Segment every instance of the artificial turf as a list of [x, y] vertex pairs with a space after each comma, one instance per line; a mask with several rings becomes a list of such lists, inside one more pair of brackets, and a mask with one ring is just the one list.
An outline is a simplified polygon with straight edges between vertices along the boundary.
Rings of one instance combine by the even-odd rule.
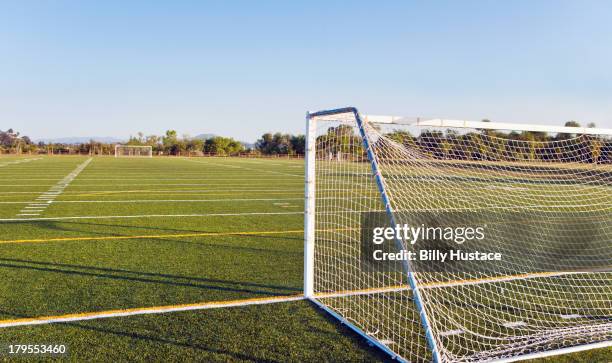
[[[89, 158], [84, 156], [0, 157], [0, 241], [0, 320], [107, 310], [291, 295], [301, 293], [303, 274], [303, 161], [283, 159], [200, 158], [159, 158], [143, 159], [96, 157], [39, 216], [18, 217], [20, 211]], [[38, 326], [1, 328], [0, 343], [64, 343], [70, 353], [62, 358], [75, 361], [189, 361], [379, 361], [387, 358], [307, 301], [265, 305], [115, 318]], [[562, 357], [571, 361], [609, 361], [612, 350], [605, 349]], [[0, 355], [3, 361], [11, 358]]]

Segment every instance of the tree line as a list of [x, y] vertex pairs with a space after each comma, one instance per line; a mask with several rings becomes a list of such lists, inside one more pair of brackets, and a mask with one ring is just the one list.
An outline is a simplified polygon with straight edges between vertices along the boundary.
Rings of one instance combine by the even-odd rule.
[[[220, 155], [257, 154], [266, 155], [303, 155], [305, 150], [305, 137], [301, 135], [294, 135], [279, 133], [265, 133], [258, 139], [256, 143], [248, 147], [231, 137], [213, 136], [204, 139], [191, 137], [187, 135], [179, 136], [176, 130], [167, 130], [164, 135], [145, 135], [141, 132], [129, 138], [127, 142], [120, 144], [135, 146], [151, 146], [154, 155], [189, 155], [194, 156], [207, 154]], [[10, 129], [6, 131], [0, 131], [0, 153], [63, 154], [113, 155], [116, 143], [106, 143], [92, 140], [88, 142], [72, 144], [62, 143], [34, 143], [28, 136], [21, 136], [19, 132]]]
[[131, 136], [126, 145], [130, 145], [151, 146], [154, 154], [161, 155], [194, 155], [194, 156], [206, 154], [227, 155], [232, 155], [241, 153], [247, 151], [244, 145], [240, 142], [230, 137], [214, 136], [206, 139], [198, 138], [192, 138], [186, 135], [180, 138], [175, 130], [167, 130], [163, 136], [152, 135], [146, 136], [142, 133], [138, 133], [137, 136]]
[[[464, 160], [530, 160], [595, 163], [612, 163], [612, 139], [590, 135], [562, 134], [552, 135], [541, 132], [513, 132], [507, 133], [484, 129], [461, 133], [450, 129], [445, 131], [433, 130], [423, 130], [417, 137], [406, 131], [396, 131], [384, 133], [386, 137], [376, 140], [374, 147], [381, 147], [380, 143], [392, 141], [417, 150], [435, 159]], [[153, 135], [146, 136], [140, 132], [122, 144], [151, 146], [155, 155], [189, 155], [194, 156], [207, 154], [220, 155], [287, 155], [294, 156], [305, 155], [305, 136], [280, 133], [265, 133], [250, 147], [230, 137], [214, 136], [204, 139], [185, 136], [179, 137], [175, 130], [168, 130], [163, 136]], [[115, 143], [105, 143], [94, 141], [79, 144], [37, 143], [13, 130], [0, 131], [0, 152], [67, 154], [72, 153], [102, 155], [113, 155]], [[365, 156], [361, 141], [353, 128], [346, 125], [330, 127], [325, 134], [317, 136], [317, 145], [320, 145], [319, 152], [330, 158], [354, 155], [361, 157]], [[576, 121], [569, 121], [564, 125], [570, 127], [581, 127]], [[593, 123], [587, 127], [596, 127]]]
[[[405, 148], [418, 151], [423, 155], [440, 160], [533, 161], [574, 162], [612, 164], [612, 138], [582, 134], [559, 134], [553, 135], [543, 132], [513, 132], [507, 133], [485, 129], [478, 129], [470, 132], [460, 133], [453, 129], [441, 130], [423, 130], [417, 137], [404, 130], [381, 133], [385, 136], [373, 141], [373, 146], [381, 150], [390, 150], [391, 143], [401, 144]], [[319, 157], [333, 159], [349, 158], [353, 156], [360, 158], [366, 157], [361, 141], [351, 126], [341, 125], [337, 127], [330, 127], [326, 133], [317, 137]], [[397, 154], [388, 153], [379, 153], [379, 158], [398, 158]], [[568, 127], [581, 127], [576, 121], [570, 121], [564, 125]], [[593, 123], [587, 127], [596, 127]]]
[[15, 131], [11, 128], [7, 129], [9, 130], [4, 131], [0, 130], [0, 152], [11, 152], [11, 151], [16, 153], [29, 152], [32, 144], [33, 144], [31, 140], [28, 136], [20, 136], [19, 132]]

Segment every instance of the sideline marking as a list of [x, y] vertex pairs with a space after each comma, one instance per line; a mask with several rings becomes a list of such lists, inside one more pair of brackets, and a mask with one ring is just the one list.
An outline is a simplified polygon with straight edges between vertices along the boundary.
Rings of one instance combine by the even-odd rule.
[[441, 331], [440, 336], [445, 337], [456, 335], [459, 335], [464, 333], [465, 332], [461, 329], [454, 329], [456, 330], [451, 330], [442, 332]]
[[301, 211], [299, 212], [268, 212], [234, 213], [222, 213], [200, 214], [173, 214], [165, 215], [161, 214], [147, 215], [127, 215], [105, 216], [78, 216], [56, 217], [26, 218], [8, 218], [0, 219], [0, 222], [20, 222], [35, 221], [58, 220], [87, 219], [114, 219], [133, 218], [174, 217], [207, 217], [230, 216], [241, 216], [264, 215], [284, 215], [301, 214], [305, 213]]
[[40, 317], [0, 320], [0, 328], [4, 328], [20, 326], [38, 325], [56, 323], [60, 323], [108, 318], [150, 314], [159, 314], [163, 313], [220, 308], [267, 304], [297, 301], [305, 299], [303, 294], [297, 295], [288, 295], [275, 297], [255, 298], [237, 300], [215, 301], [196, 303], [138, 308], [120, 309], [104, 311], [69, 314], [54, 316], [46, 316]]
[[517, 328], [522, 326], [526, 326], [528, 324], [522, 321], [516, 321], [514, 322], [508, 322], [501, 324], [505, 327], [510, 328]]
[[3, 167], [8, 165], [15, 164], [25, 163], [37, 160], [41, 160], [43, 158], [30, 158], [28, 159], [22, 159], [14, 161], [8, 162], [6, 162], [2, 164], [0, 164], [0, 167]]
[[582, 318], [582, 315], [578, 314], [562, 314], [559, 316], [563, 319], [575, 319]]
[[43, 239], [33, 239], [11, 240], [0, 240], [0, 244], [34, 243], [54, 242], [65, 241], [78, 241], [101, 240], [112, 240], [135, 239], [145, 239], [149, 238], [154, 239], [177, 237], [217, 236], [228, 236], [235, 235], [239, 236], [246, 235], [256, 235], [261, 234], [265, 235], [280, 234], [286, 234], [303, 233], [302, 229], [298, 230], [276, 231], [257, 231], [235, 232], [206, 232], [194, 233], [172, 234], [148, 235], [120, 236], [87, 237], [67, 237]]

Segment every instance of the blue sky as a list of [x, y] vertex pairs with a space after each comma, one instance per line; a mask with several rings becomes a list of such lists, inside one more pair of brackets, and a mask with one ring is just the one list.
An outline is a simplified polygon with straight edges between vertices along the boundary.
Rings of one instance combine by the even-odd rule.
[[353, 104], [366, 113], [440, 117], [557, 124], [573, 119], [612, 128], [612, 2], [604, 1], [287, 1], [24, 1], [0, 1], [0, 129], [13, 127], [34, 138], [73, 136], [109, 136], [126, 137], [139, 131], [156, 135], [171, 127], [181, 134], [217, 133], [251, 142], [268, 130], [303, 133], [305, 111]]

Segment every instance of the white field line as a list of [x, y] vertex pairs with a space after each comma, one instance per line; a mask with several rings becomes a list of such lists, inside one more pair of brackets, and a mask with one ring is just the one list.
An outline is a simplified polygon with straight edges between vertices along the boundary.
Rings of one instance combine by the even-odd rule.
[[[169, 189], [158, 190], [154, 189], [149, 190], [145, 189], [123, 190], [74, 190], [62, 193], [65, 195], [68, 194], [91, 194], [98, 193], [102, 194], [104, 193], [108, 194], [135, 193], [139, 192], [144, 193], [205, 193], [228, 192], [228, 188], [221, 188], [217, 189], [179, 189], [175, 190]], [[257, 189], [248, 188], [244, 189], [238, 188], [232, 188], [231, 191], [242, 192], [303, 192], [303, 188], [287, 189], [266, 188], [264, 189], [259, 188]], [[40, 191], [22, 191], [14, 192], [8, 191], [10, 192], [1, 192], [0, 195], [7, 194], [40, 194]]]
[[[242, 180], [247, 174], [243, 171], [237, 171], [233, 174], [230, 169], [224, 173], [219, 174], [198, 172], [186, 173], [175, 172], [169, 173], [157, 173], [154, 171], [143, 174], [130, 173], [129, 171], [108, 169], [108, 171], [102, 174], [88, 173], [88, 177], [82, 180], [103, 182], [104, 181], [118, 181], [135, 180], [154, 181], [158, 180], [175, 181], [184, 181], [201, 182], [231, 180]], [[19, 179], [11, 179], [12, 174], [8, 172], [11, 169], [5, 169], [3, 174], [0, 168], [0, 179], [8, 177], [4, 182], [9, 182], [15, 180], [41, 180], [54, 180], [54, 177], [63, 176], [54, 172], [46, 172], [32, 168], [35, 172], [24, 171], [18, 175]], [[278, 177], [273, 180], [279, 179], [287, 181], [296, 179], [285, 177]], [[272, 175], [260, 175], [261, 178], [266, 178], [272, 180]], [[119, 177], [116, 175], [123, 175], [126, 177]]]
[[[244, 172], [240, 170], [227, 170], [219, 168], [216, 168], [217, 172], [210, 170], [203, 171], [203, 169], [199, 169], [187, 171], [177, 171], [169, 175], [165, 172], [165, 169], [152, 169], [145, 172], [135, 172], [125, 169], [104, 168], [102, 172], [92, 170], [88, 179], [97, 180], [101, 177], [106, 178], [113, 177], [116, 179], [123, 179], [112, 174], [119, 174], [131, 178], [140, 178], [144, 177], [149, 178], [155, 177], [168, 178], [176, 178], [184, 176], [191, 178], [201, 177], [205, 176], [226, 178], [235, 177], [240, 175], [244, 176]], [[27, 178], [42, 174], [37, 171], [45, 171], [50, 174], [42, 173], [46, 177], [57, 176], [52, 174], [59, 174], [63, 173], [63, 169], [49, 170], [34, 168], [24, 170], [23, 174], [20, 173], [20, 177]], [[0, 175], [8, 175], [10, 174], [8, 170], [0, 171]]]
[[15, 161], [7, 162], [0, 164], [0, 167], [3, 167], [9, 165], [13, 165], [18, 164], [25, 163], [37, 160], [41, 160], [43, 158], [31, 158], [27, 159], [23, 159]]
[[[63, 192], [63, 191], [93, 159], [89, 157], [86, 161], [78, 165], [75, 169], [47, 191], [42, 193], [37, 199], [37, 201], [31, 202], [23, 208], [17, 216], [35, 216], [41, 213], [52, 203], [55, 198]], [[41, 201], [46, 201], [46, 204], [37, 203]]]
[[39, 325], [57, 323], [63, 323], [108, 318], [133, 316], [138, 315], [158, 314], [176, 312], [221, 308], [240, 307], [255, 305], [259, 305], [297, 301], [305, 299], [303, 295], [292, 295], [267, 298], [259, 298], [239, 300], [223, 301], [217, 301], [189, 304], [163, 306], [126, 309], [84, 313], [71, 314], [56, 316], [50, 316], [34, 318], [27, 318], [8, 320], [0, 320], [0, 328], [7, 328], [11, 327]]
[[[114, 187], [119, 186], [160, 186], [164, 187], [169, 186], [211, 186], [230, 187], [234, 186], [243, 187], [253, 186], [253, 184], [257, 184], [258, 179], [253, 180], [248, 180], [243, 183], [238, 184], [218, 183], [123, 183], [101, 184], [91, 184], [73, 185], [72, 188], [91, 187], [106, 187], [110, 186]], [[17, 185], [13, 184], [0, 184], [0, 187], [34, 187], [38, 186], [47, 188], [48, 184], [29, 184], [25, 185], [21, 184]], [[287, 182], [274, 183], [275, 186], [303, 186], [303, 181]], [[265, 181], [260, 184], [269, 185], [269, 181]], [[80, 179], [81, 182], [84, 179]]]
[[521, 321], [517, 321], [513, 322], [507, 322], [501, 325], [505, 326], [503, 327], [512, 328], [516, 328], [527, 325], [525, 322]]
[[287, 176], [298, 177], [303, 178], [304, 176], [305, 175], [297, 174], [293, 174], [274, 171], [260, 169], [234, 165], [230, 165], [215, 163], [199, 161], [182, 158], [184, 159], [182, 160], [198, 163], [216, 166], [231, 168], [243, 169], [245, 170], [259, 172], [268, 173]]
[[577, 319], [582, 317], [582, 315], [578, 314], [562, 314], [559, 316], [563, 319]]
[[[239, 202], [262, 201], [271, 201], [273, 202], [278, 201], [297, 200], [301, 201], [305, 198], [253, 198], [235, 199], [230, 198], [226, 199], [163, 199], [157, 200], [153, 199], [141, 200], [71, 200], [53, 201], [53, 204], [64, 203], [127, 203], [125, 204], [134, 203], [179, 203], [183, 202], [187, 203], [200, 202], [204, 203], [211, 202]], [[0, 204], [26, 204], [34, 206], [41, 206], [44, 204], [34, 204], [30, 202], [13, 201], [7, 202], [0, 201]], [[290, 203], [272, 203], [275, 205], [287, 205]]]
[[[82, 178], [79, 180], [84, 181], [90, 180], [97, 181], [124, 181], [128, 180], [147, 181], [166, 181], [175, 180], [177, 181], [194, 180], [202, 182], [203, 181], [245, 181], [245, 175], [239, 175], [234, 178], [165, 178], [162, 177], [158, 178], [150, 178], [151, 174], [148, 174], [149, 178], [134, 177], [114, 178]], [[42, 178], [39, 177], [35, 178], [11, 178], [11, 181], [34, 181], [53, 180], [57, 180], [54, 178]], [[279, 177], [273, 178], [261, 178], [259, 177], [253, 180], [268, 180], [275, 181], [279, 180]], [[292, 174], [286, 174], [289, 176], [294, 177], [299, 176]], [[190, 175], [192, 176], [195, 174], [191, 173]], [[303, 177], [301, 174], [299, 177]]]
[[457, 330], [451, 330], [440, 333], [440, 336], [446, 337], [448, 336], [459, 335], [464, 333], [464, 331], [460, 329], [455, 329]]
[[0, 222], [15, 222], [34, 221], [57, 220], [66, 220], [89, 219], [115, 219], [138, 218], [158, 218], [181, 217], [216, 217], [243, 216], [266, 215], [290, 215], [303, 214], [304, 212], [301, 211], [297, 212], [257, 212], [235, 213], [221, 213], [199, 214], [164, 214], [142, 215], [126, 215], [104, 216], [77, 216], [55, 217], [25, 218], [6, 218], [0, 219]]
[[606, 341], [581, 345], [564, 348], [533, 353], [506, 358], [492, 360], [491, 362], [505, 363], [514, 362], [532, 359], [538, 359], [560, 355], [574, 353], [589, 350], [608, 347], [612, 346], [612, 340]]

